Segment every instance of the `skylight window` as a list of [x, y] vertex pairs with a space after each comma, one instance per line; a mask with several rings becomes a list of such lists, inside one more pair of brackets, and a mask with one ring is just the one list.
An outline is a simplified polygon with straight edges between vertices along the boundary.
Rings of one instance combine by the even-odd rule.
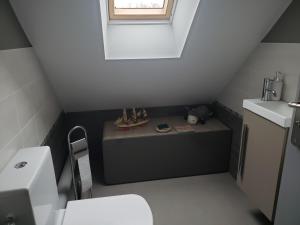
[[109, 16], [111, 20], [166, 20], [170, 19], [172, 11], [174, 0], [109, 0]]

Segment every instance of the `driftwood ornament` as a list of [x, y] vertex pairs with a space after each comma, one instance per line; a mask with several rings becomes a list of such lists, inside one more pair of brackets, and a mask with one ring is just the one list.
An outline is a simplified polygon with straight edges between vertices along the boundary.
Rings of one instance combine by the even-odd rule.
[[147, 113], [145, 109], [135, 110], [137, 109], [133, 108], [130, 115], [128, 116], [127, 110], [128, 109], [124, 108], [122, 117], [120, 117], [116, 120], [114, 124], [119, 128], [128, 128], [140, 126], [145, 124], [149, 122], [148, 114]]

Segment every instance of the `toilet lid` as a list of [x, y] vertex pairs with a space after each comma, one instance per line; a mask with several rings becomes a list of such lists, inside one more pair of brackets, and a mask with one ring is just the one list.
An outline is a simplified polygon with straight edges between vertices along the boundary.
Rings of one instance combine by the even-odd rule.
[[151, 210], [148, 204], [145, 199], [140, 196], [136, 195], [122, 195], [118, 196], [114, 196], [82, 200], [68, 202], [66, 209], [64, 218], [63, 225], [153, 225], [153, 220]]

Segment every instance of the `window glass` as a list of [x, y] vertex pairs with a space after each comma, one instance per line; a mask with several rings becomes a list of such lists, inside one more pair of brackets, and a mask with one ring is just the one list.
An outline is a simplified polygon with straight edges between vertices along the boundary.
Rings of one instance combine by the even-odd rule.
[[114, 4], [115, 8], [122, 9], [122, 8], [133, 9], [151, 8], [153, 8], [160, 9], [164, 7], [164, 0], [114, 0]]

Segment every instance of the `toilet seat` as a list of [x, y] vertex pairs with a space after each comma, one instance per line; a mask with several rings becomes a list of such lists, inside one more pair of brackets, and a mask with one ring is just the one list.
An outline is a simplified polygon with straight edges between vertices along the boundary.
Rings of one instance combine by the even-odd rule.
[[124, 195], [107, 197], [73, 201], [68, 202], [65, 213], [62, 225], [153, 225], [153, 219], [151, 210], [148, 204], [145, 199], [138, 195], [135, 195]]

